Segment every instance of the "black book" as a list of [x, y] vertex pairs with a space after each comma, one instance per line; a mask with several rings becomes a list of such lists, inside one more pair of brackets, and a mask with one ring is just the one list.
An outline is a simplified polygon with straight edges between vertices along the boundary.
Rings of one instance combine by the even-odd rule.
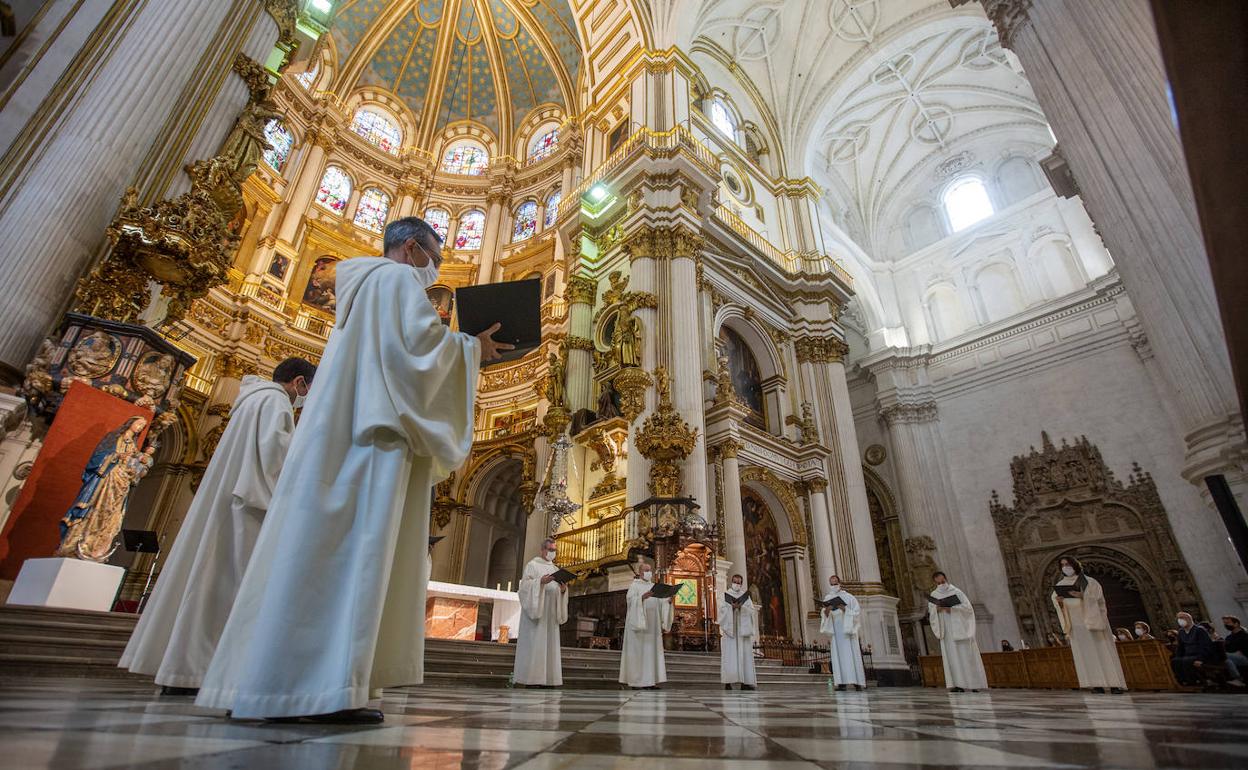
[[819, 598], [814, 599], [819, 606], [829, 608], [835, 610], [840, 610], [846, 608], [847, 604], [840, 596], [836, 596], [831, 599], [826, 601]]
[[928, 602], [937, 606], [951, 608], [962, 604], [960, 599], [956, 594], [952, 594], [941, 599], [931, 595], [928, 596]]
[[1081, 590], [1077, 584], [1073, 584], [1069, 585], [1054, 585], [1054, 591], [1060, 598], [1076, 598], [1072, 596], [1072, 594]]
[[728, 593], [724, 593], [724, 598], [727, 603], [734, 607], [741, 607], [745, 601], [750, 598], [748, 593], [743, 593], [735, 597]]
[[666, 584], [660, 583], [653, 586], [650, 590], [653, 597], [661, 599], [666, 599], [675, 596], [679, 589], [679, 586], [675, 584]]
[[576, 574], [565, 569], [560, 568], [555, 572], [551, 574], [553, 581], [563, 584], [569, 583], [577, 578]]
[[434, 536], [429, 536], [428, 541], [429, 548], [433, 548], [437, 543], [444, 539], [447, 536], [441, 535], [436, 535]]
[[495, 341], [508, 343], [516, 346], [513, 350], [504, 352], [499, 360], [483, 364], [487, 367], [516, 360], [539, 346], [541, 342], [541, 279], [524, 280], [463, 287], [456, 289], [456, 309], [460, 332], [474, 336], [489, 328], [495, 323], [501, 323], [501, 328], [492, 335]]

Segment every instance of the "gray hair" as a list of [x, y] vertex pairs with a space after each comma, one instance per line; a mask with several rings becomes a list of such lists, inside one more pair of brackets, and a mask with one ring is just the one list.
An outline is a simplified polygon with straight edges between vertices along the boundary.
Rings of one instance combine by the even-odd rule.
[[555, 538], [548, 537], [543, 540], [542, 545], [542, 550], [548, 550], [548, 546], [557, 546]]
[[391, 222], [386, 226], [383, 241], [383, 254], [389, 254], [391, 250], [397, 248], [409, 239], [414, 238], [423, 243], [431, 237], [435, 243], [441, 244], [442, 240], [435, 230], [426, 222], [422, 219], [417, 217], [405, 217]]

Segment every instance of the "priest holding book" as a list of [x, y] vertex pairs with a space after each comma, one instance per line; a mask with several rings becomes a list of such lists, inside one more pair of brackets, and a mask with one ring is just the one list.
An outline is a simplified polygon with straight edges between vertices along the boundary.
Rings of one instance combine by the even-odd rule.
[[1075, 557], [1065, 556], [1058, 561], [1063, 576], [1055, 584], [1051, 597], [1057, 611], [1062, 630], [1068, 638], [1080, 688], [1087, 688], [1103, 694], [1107, 688], [1116, 694], [1126, 690], [1125, 679], [1107, 615], [1103, 589], [1097, 580], [1084, 574], [1082, 566]]
[[739, 684], [742, 690], [755, 690], [757, 684], [753, 649], [758, 630], [758, 609], [745, 589], [743, 575], [735, 574], [729, 587], [718, 603], [718, 619], [721, 636], [721, 680], [727, 690], [731, 690], [733, 684]]
[[635, 689], [658, 689], [658, 684], [666, 680], [663, 640], [663, 633], [670, 631], [673, 620], [672, 598], [675, 594], [675, 586], [653, 584], [653, 567], [644, 561], [627, 593], [627, 613], [623, 638], [619, 682]]
[[985, 671], [976, 639], [976, 622], [974, 610], [965, 593], [948, 582], [945, 573], [938, 571], [932, 574], [936, 586], [928, 597], [929, 619], [931, 630], [940, 643], [946, 686], [952, 692], [977, 691], [988, 688]]
[[521, 608], [515, 657], [514, 684], [535, 687], [557, 687], [562, 685], [560, 627], [568, 618], [568, 598], [567, 583], [560, 581], [572, 575], [554, 565], [557, 550], [555, 540], [548, 538], [543, 541], [540, 554], [526, 564], [518, 589]]
[[831, 666], [837, 690], [844, 691], [851, 683], [859, 692], [865, 688], [865, 672], [859, 644], [860, 616], [860, 607], [857, 599], [841, 587], [839, 577], [833, 574], [829, 579], [830, 590], [819, 604], [821, 608], [820, 632], [829, 638]]

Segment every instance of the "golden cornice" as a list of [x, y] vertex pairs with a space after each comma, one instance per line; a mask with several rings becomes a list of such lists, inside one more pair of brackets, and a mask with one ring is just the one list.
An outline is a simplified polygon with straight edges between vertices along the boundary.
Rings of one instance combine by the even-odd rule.
[[280, 73], [294, 56], [299, 44], [297, 26], [299, 14], [299, 0], [264, 0], [265, 11], [274, 19], [278, 29], [278, 37], [277, 44], [285, 50], [285, 57], [277, 69]]
[[569, 277], [564, 292], [564, 298], [570, 304], [580, 304], [593, 305], [596, 297], [597, 283], [591, 278], [577, 274]]
[[566, 339], [567, 343], [569, 349], [574, 350], [594, 351], [595, 347], [593, 341], [588, 338], [575, 335], [568, 335]]
[[737, 458], [741, 450], [744, 449], [744, 443], [736, 439], [729, 437], [716, 444], [715, 449], [722, 459], [733, 459]]
[[678, 227], [644, 227], [624, 237], [622, 246], [630, 261], [646, 258], [651, 259], [694, 259], [700, 252], [704, 244], [703, 236], [686, 228]]
[[798, 363], [815, 363], [822, 364], [842, 362], [845, 355], [848, 351], [848, 345], [842, 340], [836, 337], [802, 336], [794, 339], [794, 346]]

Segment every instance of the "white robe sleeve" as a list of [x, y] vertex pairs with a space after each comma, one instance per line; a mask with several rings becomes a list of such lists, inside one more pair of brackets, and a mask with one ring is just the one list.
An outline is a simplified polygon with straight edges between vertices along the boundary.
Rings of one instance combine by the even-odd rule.
[[945, 614], [945, 623], [950, 639], [959, 641], [973, 638], [975, 636], [976, 624], [974, 609], [966, 595], [959, 589], [954, 589], [961, 602]]
[[1093, 578], [1087, 577], [1087, 585], [1082, 593], [1082, 602], [1084, 622], [1088, 629], [1094, 631], [1104, 631], [1109, 630], [1109, 623], [1102, 585]]
[[735, 638], [734, 623], [734, 611], [732, 605], [725, 601], [721, 595], [717, 603], [717, 611], [721, 636], [731, 638]]
[[644, 601], [642, 597], [647, 590], [638, 585], [630, 586], [627, 596], [627, 607], [626, 630], [636, 632], [643, 632], [647, 630], [647, 622], [644, 610]]
[[569, 603], [570, 591], [560, 590], [557, 583], [555, 584], [560, 596], [558, 600], [558, 624], [562, 625], [568, 621], [569, 617]]
[[845, 620], [844, 618], [845, 632], [847, 636], [858, 636], [860, 629], [860, 606], [858, 600], [851, 594], [846, 593], [847, 601], [847, 606], [844, 611]]
[[545, 587], [540, 582], [541, 576], [527, 566], [518, 588], [518, 594], [521, 607], [526, 616], [535, 621], [541, 620], [543, 615], [542, 591]]
[[673, 602], [668, 599], [659, 599], [660, 606], [659, 613], [662, 631], [666, 633], [670, 631], [674, 620], [674, 611]]
[[250, 411], [252, 425], [238, 426], [253, 433], [245, 438], [240, 437], [248, 448], [247, 456], [239, 466], [239, 474], [231, 493], [247, 507], [261, 511], [267, 510], [288, 450], [294, 427], [293, 411], [285, 394], [274, 391], [252, 397], [264, 399]]
[[1056, 591], [1051, 592], [1051, 601], [1057, 613], [1060, 627], [1065, 635], [1069, 636], [1071, 629], [1071, 621], [1068, 613], [1064, 605], [1060, 602]]
[[752, 599], [747, 599], [740, 608], [738, 622], [738, 638], [751, 638], [757, 636], [759, 609], [753, 604]]

